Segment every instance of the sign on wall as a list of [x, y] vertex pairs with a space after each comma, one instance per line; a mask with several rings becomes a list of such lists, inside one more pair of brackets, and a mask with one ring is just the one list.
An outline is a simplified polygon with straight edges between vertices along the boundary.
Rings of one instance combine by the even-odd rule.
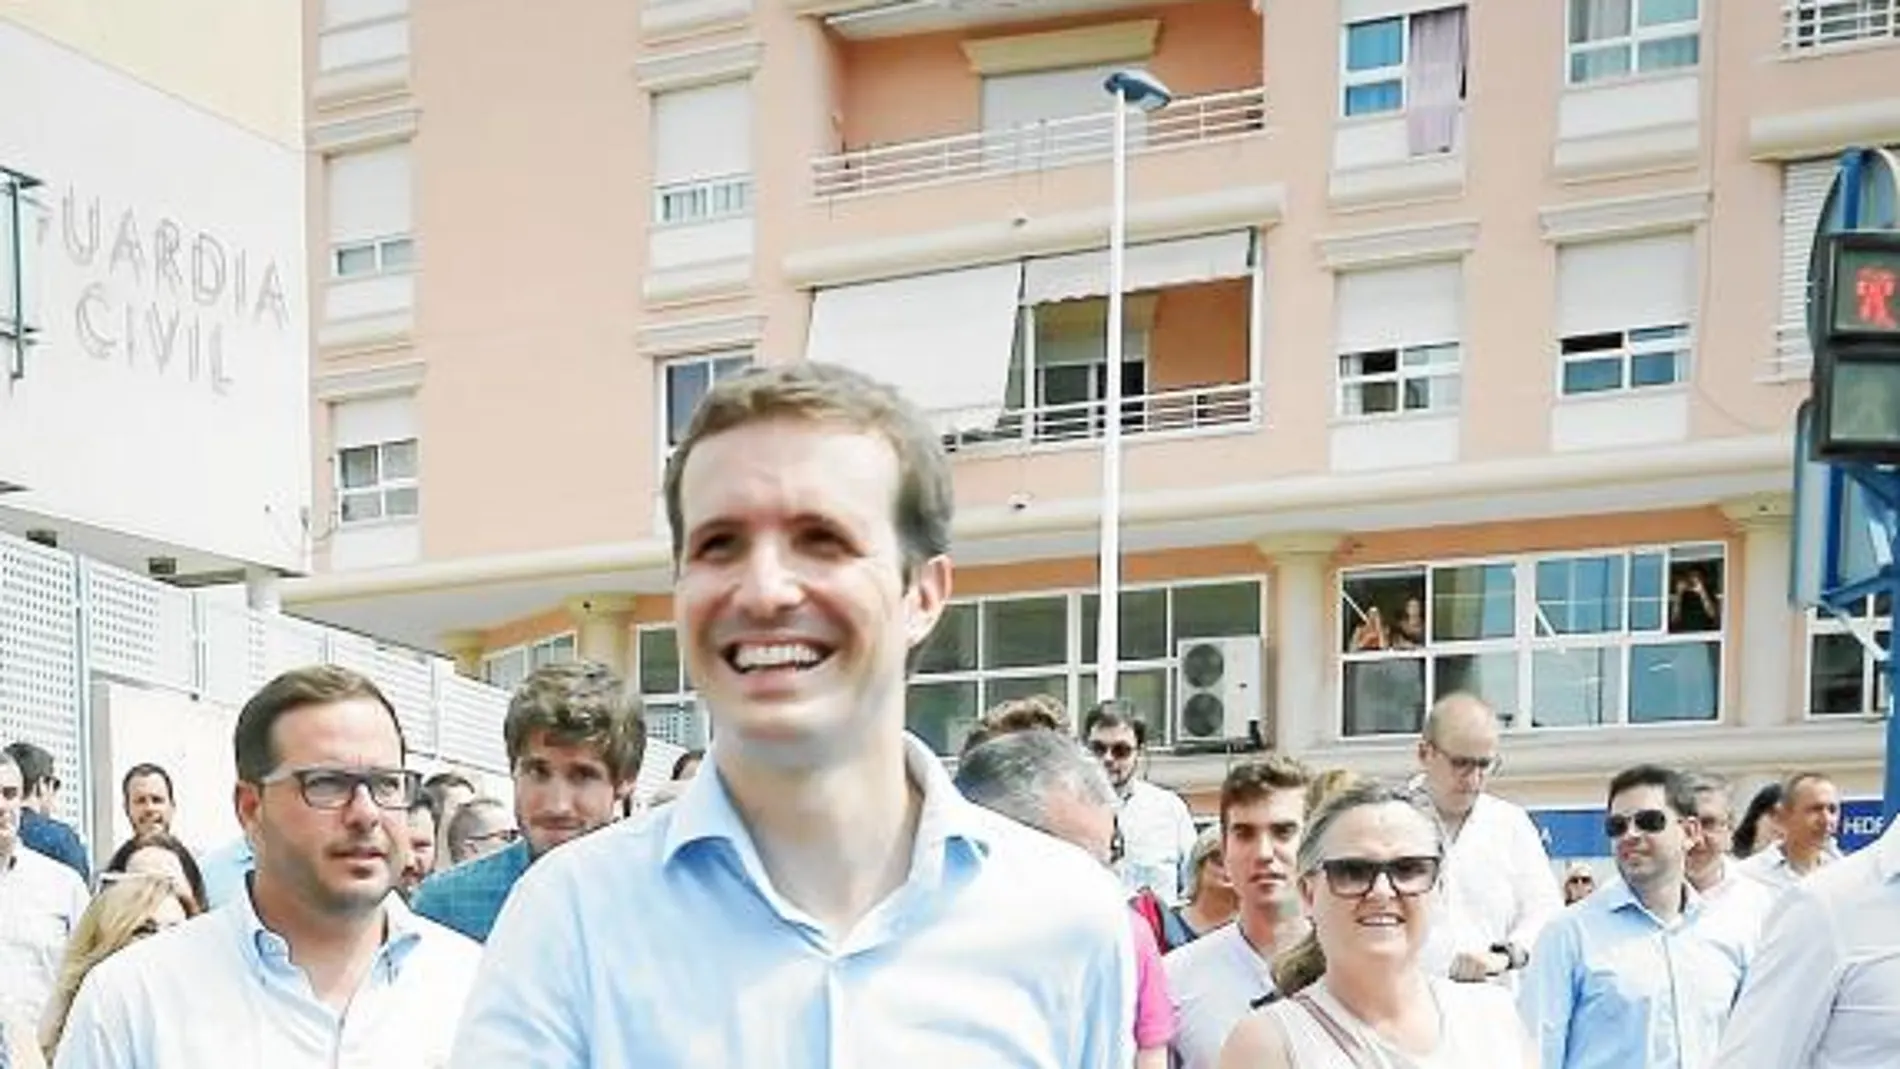
[[40, 180], [18, 239], [38, 339], [0, 382], [0, 480], [28, 488], [3, 499], [14, 507], [248, 562], [301, 570], [305, 563], [303, 517], [311, 496], [302, 152], [236, 125], [12, 24], [0, 20], [0, 97], [33, 101], [30, 107], [0, 108], [0, 164]]

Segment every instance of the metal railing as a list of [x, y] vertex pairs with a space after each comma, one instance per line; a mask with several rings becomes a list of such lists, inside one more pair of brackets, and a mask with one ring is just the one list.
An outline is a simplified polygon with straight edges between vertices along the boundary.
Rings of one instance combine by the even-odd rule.
[[[1255, 383], [1246, 382], [1205, 386], [1125, 397], [1121, 405], [1123, 434], [1145, 436], [1242, 426], [1256, 422], [1259, 414], [1259, 391]], [[1106, 402], [1096, 401], [1040, 405], [1005, 410], [991, 429], [952, 431], [944, 434], [945, 447], [953, 451], [998, 444], [1041, 444], [1090, 440], [1101, 436], [1105, 428]], [[959, 410], [932, 412], [942, 425], [955, 425], [968, 420], [958, 420]]]
[[[814, 196], [827, 199], [920, 187], [975, 176], [1036, 171], [1110, 159], [1113, 146], [1113, 111], [926, 140], [858, 149], [813, 160]], [[1137, 154], [1201, 144], [1253, 134], [1266, 128], [1265, 87], [1249, 88], [1181, 99], [1147, 116], [1142, 126], [1130, 130], [1129, 152]]]
[[1900, 0], [1783, 0], [1783, 51], [1797, 52], [1860, 41], [1900, 39]]

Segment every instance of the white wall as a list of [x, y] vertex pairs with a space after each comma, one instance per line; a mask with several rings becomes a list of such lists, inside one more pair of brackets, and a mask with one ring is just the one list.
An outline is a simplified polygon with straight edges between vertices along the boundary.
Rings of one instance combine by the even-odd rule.
[[234, 811], [235, 764], [232, 738], [238, 710], [173, 693], [102, 681], [94, 689], [91, 761], [95, 826], [88, 836], [101, 863], [132, 833], [120, 796], [120, 782], [127, 768], [148, 761], [164, 767], [173, 779], [177, 809], [172, 832], [200, 856], [236, 839], [241, 832]]
[[310, 500], [303, 160], [300, 153], [181, 101], [8, 22], [0, 21], [0, 99], [31, 99], [32, 106], [0, 108], [0, 161], [45, 182], [26, 246], [27, 270], [38, 273], [36, 316], [42, 340], [27, 353], [25, 378], [0, 391], [0, 478], [30, 488], [7, 499], [11, 506], [237, 559], [300, 571], [307, 565], [301, 518]]

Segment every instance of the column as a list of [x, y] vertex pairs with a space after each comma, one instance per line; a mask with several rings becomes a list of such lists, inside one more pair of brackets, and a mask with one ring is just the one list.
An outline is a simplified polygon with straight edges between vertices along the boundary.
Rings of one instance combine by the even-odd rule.
[[1338, 736], [1328, 677], [1333, 661], [1331, 645], [1327, 640], [1328, 572], [1341, 539], [1337, 534], [1298, 534], [1267, 537], [1256, 543], [1256, 548], [1274, 564], [1271, 581], [1275, 612], [1270, 638], [1274, 679], [1271, 746], [1290, 755], [1302, 753]]
[[482, 678], [482, 661], [486, 646], [484, 633], [479, 630], [460, 630], [445, 633], [440, 636], [439, 645], [453, 660], [458, 675], [478, 680]]
[[633, 667], [630, 663], [630, 623], [635, 601], [634, 595], [623, 593], [598, 593], [567, 598], [566, 606], [575, 619], [578, 631], [578, 656], [582, 659], [603, 664], [624, 678], [629, 676]]
[[247, 565], [244, 570], [246, 601], [249, 608], [255, 611], [269, 613], [281, 613], [281, 576], [274, 570], [263, 566]]
[[[1752, 728], [1772, 727], [1798, 719], [1793, 688], [1796, 640], [1806, 638], [1800, 615], [1789, 605], [1789, 586], [1793, 500], [1789, 494], [1774, 493], [1721, 502], [1720, 507], [1742, 537], [1739, 566], [1742, 613], [1727, 613], [1727, 661], [1732, 668], [1723, 684], [1737, 687], [1724, 703], [1738, 724]], [[1727, 586], [1731, 600], [1736, 588], [1737, 567], [1731, 564]]]

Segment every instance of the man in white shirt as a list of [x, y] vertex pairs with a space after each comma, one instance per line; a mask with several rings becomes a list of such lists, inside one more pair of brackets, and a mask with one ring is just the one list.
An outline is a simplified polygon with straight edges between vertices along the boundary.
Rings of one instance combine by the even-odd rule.
[[1900, 822], [1893, 822], [1877, 842], [1788, 889], [1770, 920], [1714, 1064], [1726, 1069], [1862, 1069], [1893, 1064], [1900, 1033]]
[[1446, 830], [1447, 853], [1440, 878], [1440, 917], [1420, 958], [1423, 968], [1467, 983], [1500, 978], [1525, 964], [1545, 922], [1562, 908], [1561, 895], [1537, 830], [1524, 809], [1484, 791], [1486, 782], [1500, 768], [1499, 725], [1494, 712], [1474, 695], [1459, 693], [1440, 699], [1427, 714], [1417, 752], [1422, 782]]
[[367, 1069], [384, 1066], [443, 1067], [481, 951], [464, 937], [410, 913], [392, 890], [406, 856], [406, 813], [419, 791], [418, 774], [404, 769], [406, 750], [394, 708], [370, 680], [343, 668], [320, 666], [290, 671], [267, 684], [241, 709], [235, 730], [237, 818], [255, 849], [255, 869], [228, 905], [119, 951], [92, 970], [73, 1005], [56, 1057], [56, 1069], [196, 1069], [203, 1066], [268, 1066], [272, 1069]]
[[1801, 771], [1784, 782], [1781, 800], [1775, 808], [1776, 821], [1783, 833], [1781, 841], [1764, 848], [1738, 865], [1740, 872], [1778, 891], [1789, 890], [1807, 876], [1841, 856], [1835, 840], [1840, 824], [1840, 795], [1835, 784], [1819, 773]]
[[1180, 904], [1183, 868], [1199, 835], [1185, 802], [1173, 792], [1146, 782], [1136, 771], [1145, 746], [1146, 722], [1119, 699], [1099, 703], [1084, 719], [1084, 736], [1090, 750], [1100, 759], [1120, 800], [1118, 823], [1125, 847], [1119, 874], [1131, 894], [1147, 886], [1166, 905]]
[[11, 756], [0, 750], [0, 1019], [36, 1023], [55, 983], [67, 940], [87, 905], [87, 889], [72, 869], [25, 847], [19, 840], [20, 811], [25, 795], [22, 772]]
[[1733, 821], [1731, 789], [1726, 779], [1711, 773], [1688, 773], [1685, 777], [1695, 802], [1694, 818], [1701, 831], [1700, 837], [1694, 840], [1687, 855], [1687, 875], [1690, 883], [1703, 900], [1714, 901], [1732, 889], [1739, 874], [1736, 866], [1729, 861], [1733, 845]]
[[1306, 929], [1293, 888], [1297, 855], [1304, 829], [1306, 792], [1312, 776], [1302, 765], [1287, 756], [1273, 755], [1235, 765], [1221, 789], [1222, 860], [1240, 905], [1236, 919], [1165, 955], [1164, 965], [1176, 1016], [1176, 1033], [1171, 1046], [1181, 1069], [1214, 1069], [1229, 1033], [1252, 1009], [1274, 994], [1269, 970], [1274, 955], [1296, 943]]

